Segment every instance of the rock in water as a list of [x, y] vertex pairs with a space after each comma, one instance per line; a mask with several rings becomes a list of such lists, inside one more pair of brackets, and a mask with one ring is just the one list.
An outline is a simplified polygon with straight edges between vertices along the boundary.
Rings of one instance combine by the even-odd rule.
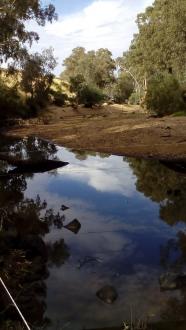
[[62, 205], [61, 208], [62, 211], [65, 211], [69, 209], [70, 208], [64, 205]]
[[74, 220], [65, 226], [64, 227], [69, 230], [76, 234], [78, 233], [81, 227], [81, 226], [80, 222], [76, 219], [74, 219]]
[[105, 286], [99, 290], [98, 290], [96, 294], [99, 299], [108, 304], [112, 304], [117, 299], [118, 295], [116, 290], [113, 286], [107, 285]]

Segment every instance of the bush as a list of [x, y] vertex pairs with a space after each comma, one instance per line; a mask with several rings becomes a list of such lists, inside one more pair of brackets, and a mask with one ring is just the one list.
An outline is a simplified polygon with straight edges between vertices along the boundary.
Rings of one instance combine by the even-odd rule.
[[83, 84], [78, 92], [78, 103], [81, 103], [85, 105], [85, 107], [91, 107], [94, 105], [99, 104], [104, 101], [105, 97], [104, 93], [98, 87], [90, 85], [84, 84]]
[[140, 104], [140, 96], [139, 92], [133, 92], [130, 96], [128, 102], [129, 100], [129, 104], [134, 105]]
[[53, 98], [53, 102], [56, 106], [60, 106], [60, 107], [65, 105], [65, 103], [68, 99], [68, 98], [67, 94], [63, 93], [59, 91], [50, 90], [52, 91], [50, 92]]
[[171, 74], [160, 74], [153, 78], [149, 81], [148, 86], [145, 102], [147, 109], [156, 112], [159, 116], [168, 115], [180, 111], [184, 111], [186, 106], [184, 102], [182, 89], [179, 83], [175, 77]]
[[16, 117], [25, 117], [27, 114], [28, 109], [25, 103], [18, 92], [16, 86], [10, 87], [9, 87], [4, 83], [2, 79], [0, 81], [0, 109], [1, 109], [0, 113], [0, 117], [1, 119], [5, 119], [11, 117], [11, 118]]

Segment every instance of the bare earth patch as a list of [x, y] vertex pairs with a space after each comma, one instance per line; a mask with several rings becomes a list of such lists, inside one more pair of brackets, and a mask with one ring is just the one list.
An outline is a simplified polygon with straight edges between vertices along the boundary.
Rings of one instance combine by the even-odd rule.
[[43, 113], [38, 121], [34, 120], [24, 121], [21, 127], [12, 129], [7, 132], [7, 135], [23, 137], [33, 135], [51, 140], [59, 145], [80, 150], [87, 150], [121, 155], [141, 157], [149, 157], [165, 159], [186, 159], [186, 117], [175, 117], [169, 116], [161, 118], [154, 118], [145, 113], [137, 106], [125, 106], [113, 105], [111, 106], [105, 106], [101, 108], [90, 109], [80, 108], [76, 110], [69, 107], [64, 108], [56, 107], [51, 107]]

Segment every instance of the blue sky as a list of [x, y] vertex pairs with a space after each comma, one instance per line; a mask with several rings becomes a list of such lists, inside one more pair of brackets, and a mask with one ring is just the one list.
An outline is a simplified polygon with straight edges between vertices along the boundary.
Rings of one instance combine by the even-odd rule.
[[38, 31], [40, 38], [39, 42], [34, 44], [32, 48], [35, 51], [40, 51], [45, 48], [53, 46], [55, 55], [58, 59], [58, 66], [55, 73], [58, 74], [62, 71], [62, 64], [64, 59], [69, 56], [73, 48], [80, 46], [84, 46], [87, 50], [103, 48], [109, 48], [112, 52], [114, 57], [122, 55], [123, 51], [127, 50], [134, 34], [137, 30], [135, 22], [137, 13], [144, 11], [146, 7], [152, 4], [154, 0], [49, 0], [44, 0], [42, 4], [52, 3], [55, 5], [58, 16], [58, 21], [52, 24], [48, 24], [44, 27], [38, 27], [33, 21], [29, 24], [31, 29]]

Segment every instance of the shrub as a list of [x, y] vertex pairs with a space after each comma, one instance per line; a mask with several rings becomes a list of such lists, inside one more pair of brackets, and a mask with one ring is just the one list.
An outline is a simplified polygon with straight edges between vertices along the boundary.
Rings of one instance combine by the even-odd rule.
[[94, 85], [86, 83], [84, 78], [82, 75], [78, 75], [74, 77], [71, 77], [70, 79], [70, 83], [71, 89], [70, 87], [71, 92], [75, 93], [76, 95], [76, 100], [77, 104], [84, 104], [86, 108], [87, 107], [92, 107], [93, 105], [101, 103], [105, 98], [105, 95], [102, 90], [98, 87]]
[[85, 107], [91, 107], [94, 105], [99, 104], [104, 101], [105, 97], [104, 93], [98, 87], [91, 85], [84, 84], [80, 86], [82, 87], [81, 88], [78, 92], [78, 103], [81, 103], [85, 105]]
[[66, 94], [59, 91], [55, 91], [53, 90], [49, 93], [51, 93], [53, 100], [52, 100], [55, 105], [58, 106], [64, 106], [66, 101], [68, 100], [68, 96]]
[[128, 102], [129, 100], [129, 104], [134, 105], [136, 105], [140, 103], [140, 96], [139, 92], [133, 92], [130, 96]]
[[147, 95], [146, 93], [145, 103], [148, 110], [152, 110], [160, 116], [167, 115], [180, 111], [184, 111], [186, 105], [185, 105], [183, 97], [183, 92], [181, 87], [179, 83], [175, 77], [171, 74], [160, 74], [150, 79], [148, 84]]
[[11, 117], [25, 117], [27, 114], [28, 109], [25, 103], [18, 92], [16, 85], [12, 87], [7, 86], [3, 81], [1, 78], [0, 83], [0, 117], [1, 119], [5, 119]]

